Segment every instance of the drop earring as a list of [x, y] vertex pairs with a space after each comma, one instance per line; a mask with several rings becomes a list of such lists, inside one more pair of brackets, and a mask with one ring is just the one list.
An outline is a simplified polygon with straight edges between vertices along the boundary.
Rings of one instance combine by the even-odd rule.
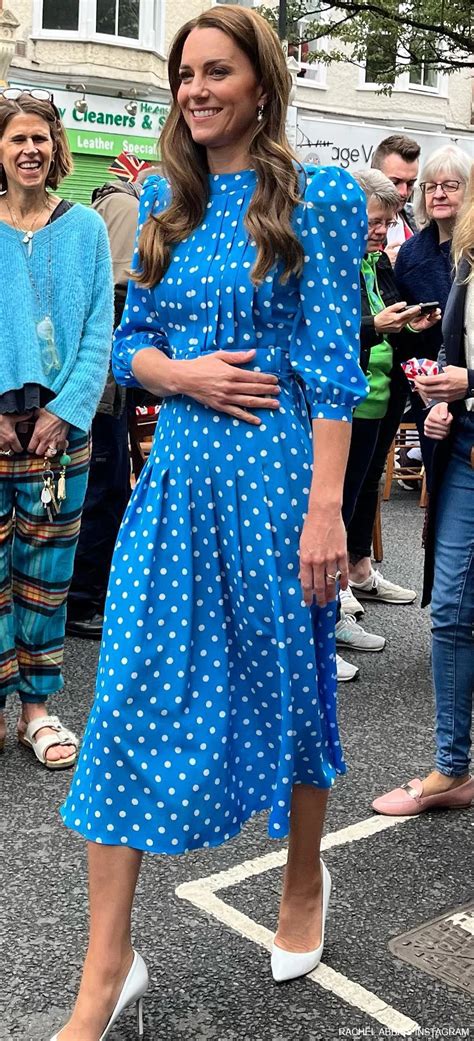
[[257, 122], [261, 123], [263, 121], [264, 107], [265, 106], [261, 105], [257, 108]]

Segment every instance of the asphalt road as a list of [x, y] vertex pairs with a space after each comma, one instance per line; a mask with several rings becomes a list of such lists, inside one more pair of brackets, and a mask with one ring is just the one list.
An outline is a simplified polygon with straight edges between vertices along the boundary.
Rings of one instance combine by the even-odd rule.
[[[271, 979], [265, 938], [274, 927], [282, 870], [279, 864], [249, 876], [242, 864], [285, 849], [267, 837], [265, 814], [249, 823], [238, 838], [220, 848], [179, 857], [149, 857], [144, 865], [135, 906], [135, 943], [149, 965], [152, 984], [145, 1008], [147, 1041], [330, 1041], [334, 1038], [408, 1036], [389, 1025], [413, 1022], [412, 1037], [474, 1037], [473, 997], [395, 958], [387, 947], [391, 939], [472, 899], [472, 849], [474, 811], [428, 814], [372, 834], [345, 833], [324, 853], [333, 881], [324, 963], [320, 976], [278, 986]], [[4, 830], [0, 929], [5, 941], [1, 958], [0, 1041], [47, 1041], [66, 1018], [77, 986], [87, 925], [84, 843], [61, 826], [56, 810], [69, 785], [69, 773], [46, 773], [28, 752], [14, 744], [13, 729], [17, 705], [10, 705], [10, 736], [0, 765]], [[369, 604], [366, 625], [388, 637], [383, 654], [354, 655], [361, 667], [360, 680], [340, 687], [340, 718], [349, 772], [331, 795], [326, 835], [371, 819], [370, 800], [377, 794], [432, 768], [433, 729], [429, 649], [429, 615], [418, 606], [398, 607]], [[384, 573], [399, 582], [420, 589], [422, 561], [420, 541], [423, 516], [414, 493], [396, 489], [383, 509]], [[64, 722], [81, 732], [91, 703], [98, 645], [69, 639], [66, 650], [67, 689], [60, 702]], [[177, 894], [176, 887], [235, 867], [234, 876], [222, 879], [214, 914]], [[136, 1036], [132, 1011], [120, 1020], [109, 1041], [132, 1041]], [[193, 891], [210, 900], [208, 882]], [[223, 916], [221, 900], [229, 909]]]

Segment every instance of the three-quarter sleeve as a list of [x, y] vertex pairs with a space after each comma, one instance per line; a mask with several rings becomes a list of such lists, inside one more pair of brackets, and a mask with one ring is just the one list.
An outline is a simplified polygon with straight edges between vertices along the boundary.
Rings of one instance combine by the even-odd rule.
[[[130, 279], [128, 286], [127, 295], [121, 322], [115, 333], [112, 356], [112, 368], [116, 382], [122, 386], [140, 387], [132, 369], [133, 358], [141, 349], [155, 347], [170, 356], [168, 340], [156, 309], [154, 289], [147, 289]], [[145, 182], [140, 200], [138, 220], [137, 237], [132, 263], [132, 271], [139, 270], [138, 239], [145, 222], [150, 215], [166, 207], [168, 196], [168, 188], [165, 180], [157, 177], [151, 177]]]
[[346, 171], [336, 167], [306, 167], [307, 180], [303, 199], [295, 213], [295, 228], [305, 252], [304, 266], [300, 279], [300, 310], [295, 324], [290, 351], [291, 364], [305, 384], [311, 417], [351, 421], [353, 409], [368, 395], [368, 384], [359, 363], [361, 308], [359, 275], [366, 242], [366, 210], [365, 197], [357, 184]]

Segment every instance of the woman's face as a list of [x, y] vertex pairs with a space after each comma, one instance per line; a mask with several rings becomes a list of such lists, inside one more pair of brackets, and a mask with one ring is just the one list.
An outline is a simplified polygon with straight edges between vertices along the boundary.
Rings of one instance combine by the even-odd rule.
[[10, 189], [14, 186], [21, 190], [44, 190], [48, 176], [54, 152], [54, 148], [48, 123], [40, 117], [28, 113], [23, 113], [15, 116], [9, 121], [0, 140], [0, 160]]
[[[438, 182], [434, 191], [430, 192], [425, 189], [425, 203], [428, 219], [433, 220], [450, 220], [455, 218], [463, 201], [466, 186], [459, 174], [442, 170], [430, 181], [424, 180], [428, 188]], [[440, 184], [460, 182], [457, 190], [450, 192], [442, 188]]]
[[370, 199], [368, 203], [368, 231], [367, 252], [382, 251], [386, 243], [388, 227], [395, 222], [397, 213], [396, 208], [392, 209], [387, 209], [374, 199]]
[[183, 49], [180, 67], [180, 84], [177, 99], [184, 118], [196, 143], [210, 150], [232, 148], [241, 145], [244, 152], [256, 124], [258, 106], [265, 103], [265, 98], [249, 59], [233, 40], [222, 31], [212, 28], [193, 29], [186, 40]]

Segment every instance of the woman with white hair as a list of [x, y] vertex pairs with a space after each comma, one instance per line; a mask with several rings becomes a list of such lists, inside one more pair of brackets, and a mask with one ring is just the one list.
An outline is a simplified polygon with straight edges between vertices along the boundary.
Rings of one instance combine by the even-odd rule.
[[[444, 314], [453, 279], [453, 268], [451, 254], [451, 243], [457, 215], [463, 202], [472, 164], [470, 157], [461, 149], [454, 145], [449, 145], [437, 150], [428, 157], [421, 170], [420, 181], [415, 193], [415, 214], [420, 231], [400, 248], [395, 267], [395, 276], [401, 293], [409, 303], [436, 301]], [[413, 418], [418, 428], [421, 452], [426, 472], [428, 488], [431, 492], [432, 457], [433, 443], [424, 434], [424, 402], [416, 394], [411, 397]], [[441, 322], [424, 334], [421, 355], [435, 360], [442, 345]], [[409, 453], [405, 463], [410, 466], [411, 455]]]
[[[419, 184], [415, 192], [415, 215], [420, 231], [402, 245], [396, 260], [395, 275], [400, 292], [407, 303], [437, 301], [443, 313], [451, 289], [453, 273], [451, 254], [451, 242], [456, 218], [463, 201], [472, 163], [470, 157], [456, 145], [448, 145], [437, 150], [428, 157], [421, 170]], [[437, 323], [423, 339], [424, 356], [436, 359], [442, 342], [441, 324]]]

